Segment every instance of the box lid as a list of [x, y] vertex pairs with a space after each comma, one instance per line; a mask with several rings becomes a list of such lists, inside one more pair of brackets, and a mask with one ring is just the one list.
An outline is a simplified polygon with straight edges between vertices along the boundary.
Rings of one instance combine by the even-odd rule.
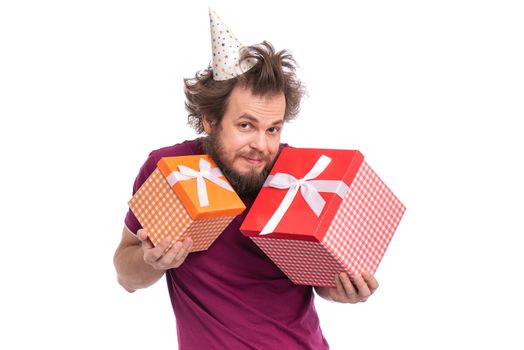
[[[284, 148], [279, 156], [272, 169], [268, 180], [258, 195], [240, 229], [247, 236], [263, 236], [270, 238], [290, 238], [315, 241], [321, 241], [325, 234], [364, 159], [363, 155], [357, 150], [318, 149], [298, 148]], [[299, 185], [296, 194], [271, 233], [265, 235], [261, 235], [261, 231], [266, 227], [277, 211], [283, 212], [280, 208], [285, 197], [289, 196], [290, 188], [276, 188], [269, 185], [278, 173], [285, 175], [277, 175], [285, 178], [299, 180], [313, 185], [324, 202], [320, 211], [318, 205], [316, 214], [310, 200], [305, 200], [304, 193], [309, 196], [307, 192], [312, 190], [309, 186]], [[335, 191], [324, 191], [333, 186], [337, 187]], [[315, 167], [317, 171], [312, 178], [311, 174]], [[325, 186], [329, 181], [331, 186]]]
[[161, 172], [184, 205], [192, 219], [201, 219], [222, 216], [233, 216], [238, 215], [245, 210], [245, 206], [239, 197], [208, 154], [172, 157], [167, 157], [161, 158], [157, 165]]

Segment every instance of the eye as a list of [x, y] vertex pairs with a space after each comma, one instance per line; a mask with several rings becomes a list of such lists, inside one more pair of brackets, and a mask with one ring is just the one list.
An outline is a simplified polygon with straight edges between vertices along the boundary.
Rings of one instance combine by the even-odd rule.
[[239, 128], [242, 130], [247, 130], [251, 128], [251, 125], [249, 123], [243, 122], [239, 124]]
[[267, 128], [267, 132], [270, 134], [278, 134], [280, 132], [280, 128], [278, 127], [272, 127], [268, 129]]

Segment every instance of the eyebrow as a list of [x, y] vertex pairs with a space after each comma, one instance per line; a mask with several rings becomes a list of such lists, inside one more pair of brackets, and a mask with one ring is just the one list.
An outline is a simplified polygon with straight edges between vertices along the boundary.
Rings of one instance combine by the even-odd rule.
[[[240, 119], [247, 119], [253, 122], [258, 124], [259, 120], [259, 119], [249, 114], [246, 113], [237, 118]], [[283, 120], [280, 120], [273, 122], [272, 125], [281, 125], [285, 122]]]

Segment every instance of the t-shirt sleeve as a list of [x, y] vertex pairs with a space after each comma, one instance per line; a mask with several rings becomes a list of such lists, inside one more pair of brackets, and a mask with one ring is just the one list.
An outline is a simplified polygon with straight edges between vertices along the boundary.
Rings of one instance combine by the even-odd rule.
[[[134, 195], [141, 186], [151, 174], [155, 169], [159, 158], [154, 156], [153, 153], [151, 153], [140, 169], [138, 174], [134, 182], [133, 186], [133, 190], [132, 194]], [[132, 209], [128, 209], [124, 222], [129, 231], [135, 235], [136, 235], [138, 230], [142, 228], [142, 227], [138, 220], [131, 210]]]

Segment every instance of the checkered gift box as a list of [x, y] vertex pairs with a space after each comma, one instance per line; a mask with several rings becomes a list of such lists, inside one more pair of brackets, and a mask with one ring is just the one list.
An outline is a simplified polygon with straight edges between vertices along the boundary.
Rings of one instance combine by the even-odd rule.
[[196, 155], [194, 156], [168, 157], [163, 158], [158, 162], [157, 167], [149, 177], [129, 201], [129, 206], [143, 227], [148, 231], [151, 240], [155, 246], [165, 237], [169, 237], [175, 242], [190, 236], [194, 242], [191, 252], [206, 250], [233, 219], [245, 209], [244, 204], [226, 180], [208, 155]]
[[352, 275], [364, 271], [375, 272], [405, 211], [404, 206], [364, 160], [363, 155], [358, 151], [346, 150], [284, 148], [269, 176], [241, 227], [241, 231], [253, 240], [295, 284], [335, 287], [335, 274], [346, 272]]

